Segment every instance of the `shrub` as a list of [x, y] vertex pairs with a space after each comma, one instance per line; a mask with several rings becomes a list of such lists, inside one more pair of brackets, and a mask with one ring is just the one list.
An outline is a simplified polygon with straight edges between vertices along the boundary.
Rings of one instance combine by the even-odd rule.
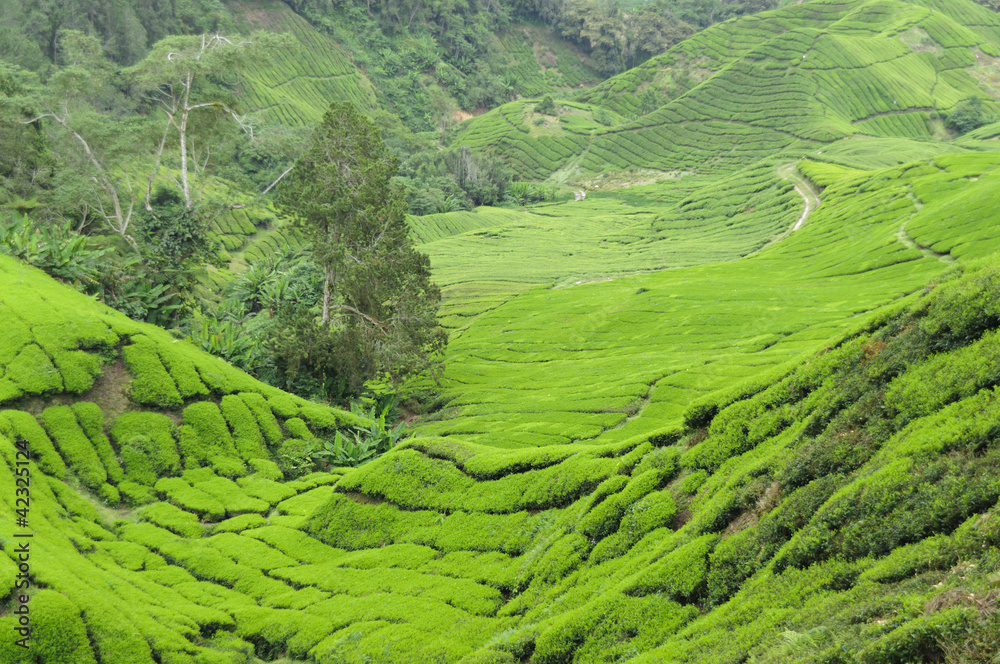
[[541, 114], [552, 115], [556, 115], [556, 106], [553, 98], [549, 95], [545, 95], [542, 100], [535, 107], [535, 112]]
[[260, 478], [277, 481], [282, 479], [283, 476], [276, 463], [268, 459], [260, 458], [250, 459], [248, 463], [254, 475]]
[[295, 418], [290, 418], [285, 421], [285, 427], [288, 431], [291, 437], [306, 440], [311, 440], [317, 438], [308, 428], [304, 421], [300, 418], [294, 417]]
[[182, 537], [193, 538], [201, 537], [206, 529], [200, 524], [197, 516], [168, 503], [159, 502], [143, 508], [138, 514], [140, 520], [149, 522], [173, 532]]
[[95, 490], [107, 481], [107, 473], [91, 442], [80, 427], [74, 414], [69, 406], [53, 406], [46, 409], [41, 416], [41, 420], [64, 458], [80, 479], [83, 484]]
[[160, 477], [178, 474], [181, 469], [181, 459], [175, 438], [176, 427], [170, 419], [160, 413], [132, 412], [121, 415], [116, 419], [110, 430], [111, 435], [118, 447], [120, 456], [125, 469], [125, 475], [130, 481], [149, 486], [153, 486]]
[[617, 529], [620, 521], [624, 514], [635, 503], [652, 491], [660, 486], [663, 480], [671, 471], [670, 469], [651, 470], [631, 479], [623, 490], [609, 497], [591, 510], [580, 522], [576, 527], [579, 531], [596, 540], [602, 539]]
[[287, 479], [293, 479], [304, 475], [312, 471], [315, 465], [313, 454], [319, 447], [314, 443], [296, 438], [290, 438], [283, 442], [277, 453], [277, 465]]
[[158, 500], [156, 493], [151, 487], [126, 479], [118, 484], [117, 488], [123, 501], [129, 506], [133, 507], [137, 507], [155, 502]]
[[109, 481], [113, 483], [117, 483], [124, 479], [124, 474], [116, 457], [115, 451], [104, 432], [104, 417], [103, 412], [97, 404], [89, 402], [77, 401], [72, 407], [74, 413], [85, 434], [89, 437], [106, 470]]
[[113, 507], [117, 507], [121, 500], [121, 496], [119, 490], [113, 485], [105, 483], [98, 489], [98, 496], [104, 504]]
[[995, 119], [985, 110], [979, 97], [972, 96], [965, 99], [958, 103], [948, 115], [946, 122], [947, 126], [960, 134], [964, 134], [972, 130], [990, 123]]
[[897, 582], [926, 571], [949, 568], [958, 561], [958, 553], [950, 537], [937, 535], [925, 539], [917, 543], [906, 545], [895, 549], [888, 555], [861, 574], [860, 579], [888, 583]]
[[133, 337], [133, 343], [122, 348], [122, 356], [129, 370], [135, 377], [131, 385], [130, 398], [137, 403], [169, 409], [176, 409], [183, 405], [183, 400], [174, 381], [170, 376], [158, 356], [154, 342], [143, 335]]
[[27, 441], [31, 455], [35, 460], [41, 470], [50, 475], [60, 479], [65, 477], [67, 470], [64, 462], [57, 452], [53, 444], [43, 429], [31, 415], [23, 411], [7, 410], [9, 411], [0, 411], [0, 418], [6, 417], [12, 429], [15, 441]]
[[63, 381], [60, 373], [40, 347], [34, 344], [25, 345], [14, 359], [7, 365], [5, 376], [24, 392], [31, 394], [41, 394], [63, 390]]
[[180, 430], [180, 447], [185, 459], [185, 468], [194, 468], [207, 463], [214, 466], [219, 462], [224, 465], [227, 474], [245, 474], [246, 470], [238, 456], [229, 428], [218, 407], [213, 402], [197, 402], [185, 407], [183, 414], [183, 424]]
[[176, 383], [180, 396], [185, 399], [193, 397], [207, 395], [209, 391], [200, 378], [194, 363], [191, 359], [181, 352], [172, 344], [164, 344], [156, 349], [163, 363], [168, 370], [170, 375]]
[[284, 438], [277, 420], [275, 417], [271, 407], [261, 394], [244, 392], [239, 395], [244, 402], [253, 414], [268, 445], [272, 446], [277, 444]]
[[662, 593], [672, 600], [683, 603], [697, 602], [703, 595], [707, 586], [708, 563], [709, 555], [721, 539], [718, 535], [706, 534], [665, 555], [659, 560], [650, 565], [627, 584], [624, 591], [632, 595], [646, 595], [656, 593]]
[[228, 516], [233, 516], [245, 513], [262, 512], [268, 511], [270, 506], [268, 502], [249, 496], [241, 490], [240, 486], [231, 480], [223, 477], [213, 476], [213, 477], [193, 482], [192, 486], [196, 489], [204, 492], [217, 499], [224, 507]]
[[171, 478], [163, 478], [156, 482], [155, 488], [159, 492], [166, 494], [168, 500], [183, 510], [203, 516], [206, 520], [217, 521], [223, 519], [226, 515], [225, 506], [214, 496], [196, 487], [191, 486], [185, 479], [175, 477]]
[[253, 513], [236, 516], [215, 524], [212, 531], [214, 533], [229, 532], [240, 533], [246, 530], [257, 528], [267, 525], [267, 520], [259, 514]]
[[237, 395], [225, 395], [221, 401], [221, 409], [223, 414], [233, 431], [234, 445], [241, 458], [247, 461], [257, 458], [267, 458], [267, 454], [264, 444], [264, 438], [254, 416], [243, 400]]
[[989, 261], [980, 261], [964, 266], [961, 275], [937, 286], [926, 300], [926, 316], [920, 320], [919, 326], [921, 331], [934, 337], [933, 344], [934, 350], [946, 350], [967, 344], [976, 339], [986, 330], [1000, 326], [1000, 267]]
[[0, 252], [15, 256], [29, 264], [41, 269], [55, 278], [78, 284], [93, 285], [99, 279], [103, 265], [102, 258], [109, 249], [94, 249], [88, 236], [73, 232], [72, 221], [60, 226], [42, 223], [26, 215], [6, 213], [0, 216]]
[[32, 650], [39, 661], [84, 664], [96, 663], [85, 624], [81, 616], [81, 610], [62, 594], [48, 589], [43, 589], [34, 594], [30, 601], [32, 628]]
[[974, 610], [964, 607], [954, 607], [926, 616], [922, 616], [905, 623], [871, 645], [860, 653], [859, 661], [863, 664], [905, 664], [909, 662], [935, 661], [941, 657], [944, 643], [951, 641], [965, 633], [978, 617]]
[[260, 499], [273, 506], [286, 499], [295, 495], [297, 491], [273, 479], [281, 479], [282, 475], [279, 469], [277, 478], [266, 478], [257, 476], [243, 477], [237, 480], [239, 485], [247, 495]]

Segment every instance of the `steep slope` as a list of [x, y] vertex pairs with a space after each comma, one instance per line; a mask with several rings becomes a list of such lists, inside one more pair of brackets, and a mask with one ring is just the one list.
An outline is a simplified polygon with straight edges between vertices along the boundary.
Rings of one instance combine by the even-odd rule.
[[[532, 355], [540, 340], [505, 343], [488, 314], [459, 338], [493, 334], [495, 342], [480, 353], [508, 350], [550, 369], [521, 375], [505, 361], [493, 393], [471, 385], [479, 370], [471, 356], [454, 365], [484, 408], [458, 404], [447, 437], [417, 437], [365, 467], [293, 477], [304, 439], [361, 424], [354, 416], [281, 394], [151, 327], [130, 321], [11, 259], [0, 258], [4, 331], [0, 449], [3, 454], [4, 630], [17, 626], [17, 549], [28, 539], [32, 650], [3, 641], [1, 661], [160, 662], [272, 661], [285, 655], [323, 662], [378, 660], [387, 662], [746, 661], [785, 661], [793, 637], [798, 654], [822, 653], [822, 661], [905, 662], [991, 638], [989, 575], [997, 566], [995, 357], [999, 267], [970, 259], [994, 255], [1000, 158], [988, 155], [962, 155], [871, 173], [822, 164], [801, 165], [825, 197], [819, 212], [790, 237], [746, 261], [554, 290], [540, 289], [515, 299], [501, 326], [535, 326], [553, 346], [592, 356], [593, 372], [576, 384], [572, 364]], [[653, 403], [621, 429], [597, 435], [620, 420], [632, 386], [664, 374], [685, 385], [658, 384]], [[597, 306], [607, 326], [572, 325], [575, 340], [550, 338], [566, 321]], [[30, 479], [30, 504], [17, 504], [15, 470]], [[948, 250], [962, 268], [954, 270], [932, 253]], [[679, 296], [666, 314], [655, 306]], [[921, 290], [929, 278], [945, 284]]]
[[377, 107], [376, 91], [370, 80], [359, 71], [341, 45], [317, 30], [282, 2], [261, 2], [235, 4], [238, 25], [245, 31], [264, 30], [292, 35], [297, 47], [276, 54], [265, 64], [261, 63], [246, 73], [241, 85], [247, 108], [261, 114], [270, 121], [292, 126], [317, 124], [332, 100], [351, 101], [359, 107], [370, 110]]
[[[420, 218], [413, 225], [448, 296], [443, 315], [453, 335], [436, 406], [410, 429], [419, 435], [356, 470], [326, 467], [319, 447], [337, 433], [370, 424], [358, 415], [306, 402], [260, 383], [153, 327], [137, 323], [4, 256], [0, 256], [0, 629], [13, 636], [26, 614], [32, 630], [26, 650], [10, 638], [0, 639], [0, 661], [162, 664], [298, 661], [325, 663], [807, 662], [893, 664], [944, 660], [989, 662], [1000, 648], [997, 613], [1000, 533], [1000, 407], [1000, 307], [1000, 152], [975, 152], [995, 145], [995, 125], [949, 143], [884, 136], [752, 148], [736, 159], [731, 142], [702, 137], [715, 165], [696, 175], [658, 161], [650, 172], [588, 174], [587, 198], [516, 210], [489, 209]], [[906, 84], [875, 34], [933, 32], [934, 20], [988, 50], [994, 25], [964, 2], [859, 1], [802, 3], [772, 15], [800, 23], [725, 23], [713, 65], [723, 76], [790, 35], [815, 31], [815, 43], [866, 51], [882, 83]], [[580, 103], [569, 126], [590, 130], [587, 146], [617, 139], [597, 121], [596, 105]], [[795, 231], [804, 204], [795, 183], [811, 185], [822, 201]], [[843, 127], [853, 116], [832, 106], [807, 126]], [[644, 184], [606, 193], [629, 177]]]
[[[327, 498], [337, 474], [321, 473], [293, 479], [308, 439], [369, 422], [356, 415], [312, 404], [260, 383], [154, 327], [134, 322], [6, 256], [0, 256], [0, 315], [4, 332], [0, 353], [0, 451], [4, 459], [1, 539], [5, 552], [2, 580], [8, 615], [0, 619], [9, 634], [16, 623], [13, 560], [24, 562], [22, 578], [30, 578], [32, 649], [25, 651], [6, 638], [0, 647], [2, 661], [61, 661], [69, 653], [80, 662], [229, 661], [221, 652], [253, 648], [230, 633], [236, 625], [234, 614], [247, 611], [258, 621], [272, 620], [286, 608], [319, 599], [316, 590], [305, 593], [263, 574], [260, 569], [297, 562], [278, 550], [303, 554], [303, 537], [288, 529]], [[231, 533], [266, 525], [259, 540]], [[18, 558], [15, 547], [30, 546], [29, 556]]]
[[[998, 276], [994, 203], [1000, 157], [964, 154], [871, 174], [817, 163], [801, 168], [824, 188], [822, 207], [801, 230], [750, 260], [557, 290], [534, 290], [478, 319], [458, 338], [447, 384], [456, 396], [437, 422], [421, 424], [418, 431], [445, 437], [420, 438], [340, 480], [333, 500], [309, 519], [308, 530], [331, 545], [368, 547], [428, 540], [424, 528], [441, 525], [432, 547], [473, 565], [456, 573], [492, 583], [511, 596], [497, 613], [516, 622], [465, 662], [723, 662], [764, 661], [894, 662], [933, 661], [947, 648], [986, 660], [997, 642], [993, 582], [999, 541], [994, 341]], [[649, 390], [647, 381], [663, 374], [648, 406], [619, 429], [598, 433], [628, 418], [628, 402]], [[670, 309], [658, 309], [643, 297], [677, 299]], [[937, 256], [928, 244], [954, 252]]]
[[[471, 84], [456, 68], [441, 61], [437, 46], [429, 36], [400, 38], [397, 44], [373, 44], [351, 31], [351, 22], [333, 8], [317, 26], [278, 0], [250, 0], [230, 5], [238, 31], [264, 30], [290, 34], [295, 45], [248, 69], [239, 82], [245, 108], [267, 121], [288, 126], [317, 124], [332, 100], [350, 101], [364, 109], [383, 108], [424, 129], [431, 129], [440, 123], [447, 127], [459, 119], [458, 89]], [[516, 22], [491, 38], [489, 57], [493, 67], [504, 69], [519, 91], [526, 94], [569, 93], [572, 89], [597, 84], [602, 78], [591, 66], [583, 53], [544, 27], [527, 21]]]

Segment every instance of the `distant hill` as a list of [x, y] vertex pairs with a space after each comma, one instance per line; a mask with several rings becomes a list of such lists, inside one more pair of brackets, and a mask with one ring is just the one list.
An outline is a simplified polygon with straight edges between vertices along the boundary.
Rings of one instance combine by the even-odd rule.
[[462, 126], [452, 143], [481, 147], [491, 143], [523, 176], [543, 179], [560, 170], [574, 169], [587, 173], [635, 168], [708, 172], [742, 167], [764, 156], [781, 151], [802, 155], [851, 136], [873, 136], [930, 142], [949, 138], [942, 119], [965, 98], [982, 95], [993, 113], [998, 107], [988, 79], [1000, 55], [1000, 16], [972, 2], [909, 2], [905, 1], [841, 2], [817, 0], [714, 25], [641, 65], [580, 94], [575, 100], [603, 107], [631, 121], [571, 125], [575, 108], [569, 104], [555, 125], [563, 131], [534, 136], [538, 116], [532, 103], [514, 102]]

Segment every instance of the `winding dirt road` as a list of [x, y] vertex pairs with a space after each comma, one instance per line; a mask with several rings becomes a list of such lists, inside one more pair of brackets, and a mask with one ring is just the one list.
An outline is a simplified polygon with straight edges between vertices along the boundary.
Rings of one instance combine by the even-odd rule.
[[821, 201], [818, 194], [796, 171], [796, 164], [793, 162], [779, 167], [777, 171], [778, 175], [783, 178], [792, 182], [796, 190], [805, 202], [805, 209], [800, 217], [790, 231], [799, 230], [813, 210], [818, 207]]

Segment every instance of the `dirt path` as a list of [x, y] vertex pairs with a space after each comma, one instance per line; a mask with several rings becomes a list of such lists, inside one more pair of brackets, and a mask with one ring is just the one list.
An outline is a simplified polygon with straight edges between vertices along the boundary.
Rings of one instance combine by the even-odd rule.
[[793, 231], [798, 230], [802, 226], [814, 209], [818, 207], [821, 202], [818, 194], [796, 171], [796, 163], [789, 163], [778, 168], [777, 173], [781, 177], [792, 182], [796, 190], [805, 202], [805, 209], [796, 223], [791, 230]]

